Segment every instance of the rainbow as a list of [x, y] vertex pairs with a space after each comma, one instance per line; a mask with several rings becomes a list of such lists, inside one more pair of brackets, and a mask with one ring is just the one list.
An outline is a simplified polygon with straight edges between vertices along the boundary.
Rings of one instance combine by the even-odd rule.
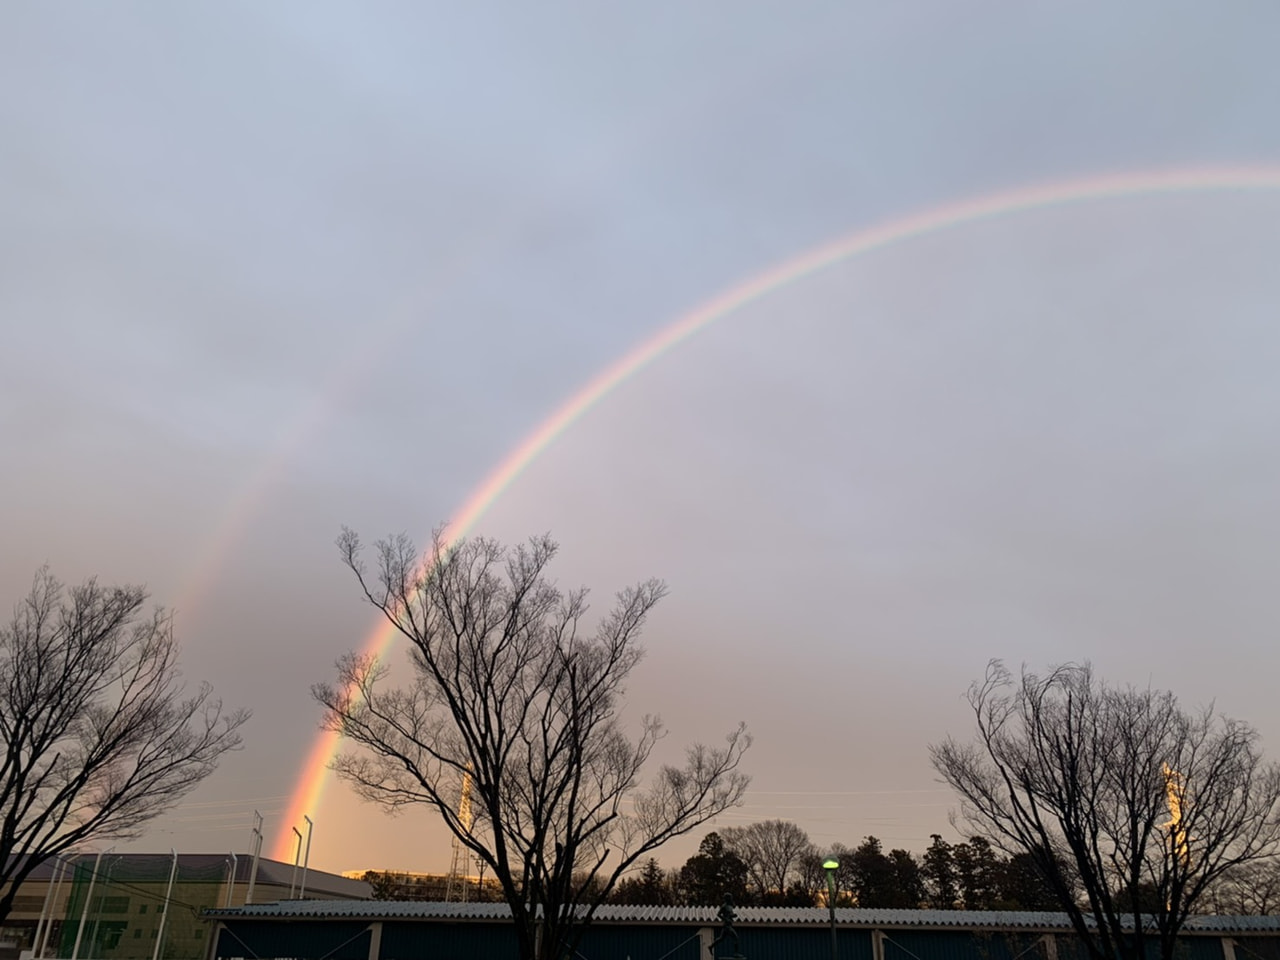
[[[1165, 193], [1280, 189], [1280, 167], [1242, 166], [1121, 173], [1023, 187], [962, 200], [891, 220], [837, 239], [784, 262], [728, 290], [675, 321], [604, 369], [559, 407], [496, 466], [455, 513], [448, 526], [450, 541], [464, 537], [525, 468], [612, 390], [719, 319], [819, 271], [850, 258], [939, 231], [994, 218], [1065, 204]], [[328, 730], [317, 737], [306, 758], [274, 848], [274, 857], [287, 861], [293, 856], [291, 827], [319, 806], [340, 738]], [[365, 640], [363, 652], [379, 658], [385, 655], [394, 639], [396, 629], [383, 621]]]

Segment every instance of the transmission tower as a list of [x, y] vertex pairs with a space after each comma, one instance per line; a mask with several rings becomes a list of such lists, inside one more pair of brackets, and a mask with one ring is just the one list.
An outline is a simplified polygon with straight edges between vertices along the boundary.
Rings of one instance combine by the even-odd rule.
[[1170, 817], [1169, 821], [1161, 825], [1170, 831], [1170, 846], [1185, 865], [1190, 859], [1188, 844], [1189, 837], [1183, 824], [1186, 810], [1185, 789], [1185, 780], [1182, 775], [1167, 764], [1163, 764], [1163, 773], [1165, 781], [1167, 802]]
[[[455, 832], [453, 839], [451, 864], [446, 883], [445, 902], [452, 902], [456, 891], [461, 902], [467, 901], [467, 867], [470, 859], [469, 852]], [[460, 784], [457, 818], [463, 829], [469, 833], [473, 822], [471, 808], [471, 767], [469, 763]]]

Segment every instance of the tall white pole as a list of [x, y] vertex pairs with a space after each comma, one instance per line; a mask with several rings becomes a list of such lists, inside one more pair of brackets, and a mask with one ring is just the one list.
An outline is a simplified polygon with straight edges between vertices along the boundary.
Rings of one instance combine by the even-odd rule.
[[314, 824], [312, 820], [309, 816], [303, 815], [308, 827], [306, 839], [306, 844], [301, 877], [301, 882], [298, 897], [299, 900], [305, 899], [305, 890], [309, 860], [309, 854]]
[[[68, 870], [73, 864], [71, 858], [64, 858], [61, 862], [61, 869], [57, 876], [56, 882], [53, 886], [53, 901], [56, 909], [56, 904], [61, 885]], [[35, 945], [34, 957], [38, 959], [44, 956], [48, 946], [48, 941], [51, 937], [52, 923], [52, 915], [43, 932], [43, 940]]]
[[294, 895], [296, 884], [299, 862], [301, 856], [302, 838], [301, 832], [295, 826], [291, 828], [297, 839], [297, 848], [295, 854], [295, 858], [291, 880], [289, 899], [294, 899]]
[[[105, 889], [98, 899], [97, 908], [94, 913], [93, 921], [89, 932], [87, 952], [92, 956], [95, 946], [100, 947], [97, 939], [102, 920], [102, 907], [106, 897]], [[103, 868], [102, 873], [105, 885], [110, 884], [110, 872], [112, 868], [113, 862], [108, 860]], [[115, 864], [120, 860], [117, 856]]]
[[263, 836], [263, 817], [256, 809], [254, 813], [255, 825], [251, 834], [252, 842], [252, 863], [249, 876], [245, 904], [252, 904], [259, 863]]
[[158, 930], [156, 936], [156, 942], [152, 960], [159, 960], [164, 940], [165, 929], [170, 909], [170, 902], [178, 865], [178, 856], [175, 849], [171, 848], [172, 863]]
[[40, 941], [47, 922], [54, 890], [55, 877], [60, 876], [59, 870], [64, 869], [64, 861], [59, 857], [54, 857], [53, 866], [50, 873], [46, 894], [38, 922], [32, 940], [32, 958], [39, 957], [40, 953]]
[[103, 855], [112, 851], [114, 846], [106, 851], [99, 851], [95, 858], [88, 890], [86, 896], [81, 918], [71, 956], [71, 960], [77, 960], [78, 954], [87, 920], [93, 892], [99, 868]]
[[238, 859], [236, 853], [230, 852], [230, 870], [227, 891], [224, 906], [228, 908], [231, 906], [236, 878]]

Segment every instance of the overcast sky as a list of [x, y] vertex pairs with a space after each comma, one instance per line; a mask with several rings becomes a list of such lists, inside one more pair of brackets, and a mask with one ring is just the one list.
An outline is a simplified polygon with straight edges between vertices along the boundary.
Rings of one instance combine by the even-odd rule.
[[[422, 536], [451, 516], [493, 467], [595, 374], [690, 310], [788, 258], [857, 229], [997, 190], [1118, 172], [1280, 164], [1280, 9], [1270, 3], [633, 3], [31, 3], [0, 8], [0, 541], [0, 599], [12, 604], [46, 560], [63, 579], [147, 582], [156, 601], [176, 608], [188, 675], [255, 713], [244, 749], [134, 849], [245, 850], [255, 806], [274, 838], [320, 717], [307, 692], [373, 625], [332, 543], [341, 526]], [[1156, 685], [1250, 721], [1280, 750], [1276, 673], [1280, 299], [1280, 190], [1131, 196], [1026, 212], [947, 230], [842, 262], [732, 313], [612, 392], [531, 465], [479, 524], [507, 540], [549, 530], [562, 542], [561, 580], [592, 585], [601, 603], [627, 582], [658, 575], [670, 583], [630, 693], [633, 712], [664, 715], [672, 754], [746, 721], [755, 735], [749, 803], [719, 823], [793, 818], [821, 845], [875, 836], [920, 851], [955, 806], [927, 766], [927, 744], [968, 729], [960, 696], [992, 656], [1035, 666], [1088, 657], [1112, 681]], [[426, 811], [388, 820], [335, 784], [315, 812], [314, 867], [445, 870], [449, 847]], [[701, 833], [663, 856], [681, 863]]]

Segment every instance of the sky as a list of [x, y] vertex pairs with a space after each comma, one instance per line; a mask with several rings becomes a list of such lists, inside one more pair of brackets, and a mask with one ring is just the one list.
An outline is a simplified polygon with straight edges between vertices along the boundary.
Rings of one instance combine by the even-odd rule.
[[[0, 8], [0, 540], [0, 603], [15, 603], [44, 562], [66, 581], [142, 582], [176, 617], [186, 675], [255, 713], [241, 751], [130, 849], [244, 852], [256, 808], [276, 849], [321, 718], [308, 690], [377, 626], [332, 543], [344, 524], [371, 538], [404, 531], [421, 540], [462, 509], [529, 436], [599, 375], [686, 317], [825, 243], [1003, 191], [1162, 172], [1214, 172], [1221, 188], [1136, 191], [974, 217], [843, 258], [730, 308], [605, 392], [527, 464], [471, 528], [512, 542], [548, 530], [561, 542], [560, 582], [591, 585], [600, 610], [622, 586], [655, 575], [671, 587], [645, 633], [648, 654], [629, 687], [629, 716], [660, 713], [670, 729], [663, 760], [746, 722], [754, 735], [747, 803], [710, 826], [791, 818], [822, 847], [868, 836], [920, 852], [933, 832], [956, 840], [955, 801], [928, 766], [927, 744], [970, 732], [963, 693], [992, 657], [1033, 667], [1086, 658], [1111, 682], [1159, 686], [1253, 723], [1274, 751], [1280, 732], [1275, 700], [1280, 387], [1275, 378], [1280, 227], [1280, 65], [1271, 53], [1280, 10], [1268, 3], [685, 3], [49, 3], [20, 0]], [[446, 870], [449, 843], [427, 810], [389, 818], [331, 782], [314, 805], [313, 868]], [[701, 830], [660, 855], [672, 867], [692, 853]]]

